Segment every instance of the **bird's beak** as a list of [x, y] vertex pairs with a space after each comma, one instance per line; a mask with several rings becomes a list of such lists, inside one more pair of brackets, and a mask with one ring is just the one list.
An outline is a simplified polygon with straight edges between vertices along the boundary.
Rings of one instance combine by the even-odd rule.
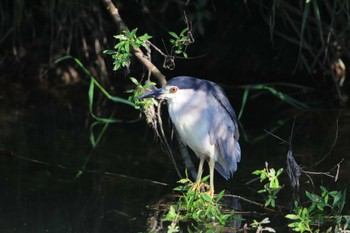
[[158, 88], [160, 89], [156, 89], [142, 95], [138, 96], [138, 99], [152, 98], [156, 98], [161, 96], [162, 95], [166, 93], [168, 93], [168, 91], [164, 88]]

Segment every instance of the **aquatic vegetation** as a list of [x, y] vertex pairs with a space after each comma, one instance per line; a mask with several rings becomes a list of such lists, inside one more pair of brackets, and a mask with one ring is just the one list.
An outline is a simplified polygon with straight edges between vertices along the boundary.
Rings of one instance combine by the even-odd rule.
[[251, 174], [258, 175], [260, 178], [260, 182], [264, 182], [267, 178], [268, 182], [263, 186], [263, 189], [259, 190], [258, 193], [266, 193], [268, 194], [268, 198], [265, 202], [265, 207], [269, 206], [270, 205], [273, 207], [277, 206], [276, 205], [276, 201], [278, 192], [280, 191], [282, 187], [280, 185], [278, 178], [281, 174], [283, 172], [283, 168], [281, 168], [276, 172], [274, 168], [269, 168], [267, 163], [266, 162], [266, 167], [264, 169], [255, 171]]
[[[187, 177], [178, 181], [180, 185], [173, 190], [177, 193], [181, 193], [176, 204], [170, 206], [169, 210], [164, 219], [164, 221], [170, 221], [171, 223], [168, 228], [170, 230], [167, 232], [176, 232], [173, 230], [178, 229], [179, 222], [186, 222], [195, 227], [199, 225], [204, 225], [208, 228], [212, 228], [217, 226], [218, 224], [223, 226], [228, 225], [233, 222], [233, 220], [239, 218], [235, 216], [235, 211], [233, 210], [227, 213], [223, 212], [223, 206], [219, 203], [224, 195], [225, 191], [221, 191], [216, 197], [212, 197], [204, 192], [199, 192], [194, 189], [194, 183]], [[202, 178], [202, 185], [207, 180], [209, 176]]]

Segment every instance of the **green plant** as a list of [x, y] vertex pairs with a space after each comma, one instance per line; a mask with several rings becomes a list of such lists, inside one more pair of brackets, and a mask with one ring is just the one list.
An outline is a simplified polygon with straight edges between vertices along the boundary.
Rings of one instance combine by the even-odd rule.
[[138, 95], [139, 96], [147, 92], [147, 90], [153, 86], [153, 87], [157, 84], [153, 82], [148, 82], [144, 85], [141, 84], [136, 78], [130, 77], [130, 80], [136, 85], [135, 89], [133, 89], [126, 91], [126, 92], [131, 94], [128, 99], [128, 101], [132, 102], [135, 104], [134, 108], [139, 110], [140, 109], [147, 109], [154, 105], [153, 98], [142, 99], [138, 99]]
[[143, 35], [139, 37], [138, 38], [136, 34], [137, 32], [137, 28], [136, 28], [131, 31], [123, 31], [123, 33], [115, 36], [114, 37], [120, 41], [114, 46], [115, 50], [105, 50], [104, 53], [107, 54], [112, 55], [112, 59], [114, 60], [113, 64], [114, 66], [113, 70], [117, 70], [121, 67], [129, 67], [130, 63], [131, 51], [134, 48], [138, 48], [142, 47], [147, 48], [148, 45], [147, 45], [146, 41], [153, 37], [146, 33]]
[[[228, 224], [229, 220], [233, 220], [234, 214], [233, 210], [228, 213], [221, 212], [222, 206], [218, 203], [222, 198], [224, 194], [224, 190], [219, 193], [216, 197], [212, 197], [205, 193], [196, 191], [193, 188], [195, 184], [188, 178], [184, 178], [179, 181], [180, 185], [173, 189], [177, 192], [180, 192], [180, 196], [177, 203], [175, 205], [171, 205], [169, 210], [164, 219], [164, 221], [170, 221], [171, 223], [167, 230], [177, 230], [176, 226], [177, 226], [179, 222], [190, 222], [198, 224], [199, 223], [203, 224], [210, 223], [211, 227], [215, 225], [211, 223], [217, 222], [221, 225]], [[202, 182], [205, 182], [209, 176], [208, 176], [204, 178], [203, 177]]]
[[189, 34], [189, 28], [187, 27], [181, 31], [179, 35], [178, 35], [174, 32], [169, 32], [170, 36], [172, 36], [172, 39], [170, 39], [170, 44], [171, 42], [172, 46], [171, 52], [175, 52], [175, 54], [180, 55], [181, 55], [186, 58], [188, 57], [187, 53], [186, 52], [187, 46], [193, 43], [193, 39]]
[[260, 182], [262, 182], [267, 179], [268, 179], [268, 183], [267, 183], [262, 187], [265, 187], [257, 192], [260, 193], [266, 193], [268, 194], [268, 198], [265, 202], [265, 206], [269, 206], [270, 205], [273, 207], [275, 207], [278, 192], [280, 191], [282, 187], [280, 186], [278, 178], [283, 171], [283, 168], [280, 168], [277, 172], [272, 168], [268, 168], [268, 167], [267, 163], [265, 169], [254, 171], [252, 174], [260, 176]]
[[347, 66], [344, 62], [344, 58], [348, 59], [349, 38], [349, 31], [347, 25], [350, 15], [348, 0], [322, 1], [313, 1], [309, 0], [293, 1], [281, 0], [279, 1], [272, 1], [271, 4], [263, 1], [252, 1], [260, 5], [261, 12], [266, 23], [270, 26], [271, 42], [273, 43], [274, 39], [274, 35], [285, 40], [292, 49], [293, 44], [299, 51], [296, 58], [295, 72], [299, 68], [306, 70], [309, 74], [322, 73], [333, 82], [335, 90], [338, 96], [340, 101], [342, 101], [342, 94], [340, 88], [344, 83]]
[[262, 220], [263, 221], [258, 222], [257, 220], [253, 220], [253, 221], [254, 222], [249, 225], [254, 229], [256, 229], [256, 233], [260, 233], [265, 231], [266, 232], [276, 232], [273, 228], [265, 226], [265, 225], [270, 223], [270, 221], [268, 217], [267, 217]]
[[339, 232], [340, 229], [344, 230], [347, 229], [350, 222], [350, 216], [346, 215], [342, 215], [343, 207], [344, 209], [346, 195], [346, 191], [328, 191], [324, 186], [320, 186], [321, 191], [321, 195], [314, 194], [307, 191], [305, 192], [307, 197], [310, 204], [308, 207], [301, 206], [296, 201], [294, 209], [294, 213], [284, 216], [292, 221], [288, 226], [297, 232], [319, 232], [322, 225], [323, 227], [332, 226], [327, 229], [331, 229], [334, 227], [335, 232]]
[[268, 85], [262, 84], [255, 84], [251, 85], [246, 85], [238, 86], [243, 89], [244, 89], [244, 92], [242, 98], [242, 106], [240, 111], [238, 115], [238, 120], [242, 117], [243, 112], [247, 103], [249, 95], [252, 96], [252, 92], [255, 91], [260, 91], [260, 93], [264, 93], [264, 92], [268, 93], [287, 104], [288, 104], [298, 109], [305, 111], [310, 110], [311, 107], [307, 104], [298, 100], [287, 93], [287, 91], [278, 91], [283, 87], [287, 87], [293, 89], [292, 93], [301, 92], [310, 92], [315, 91], [311, 88], [305, 87], [305, 86], [289, 84], [273, 84]]
[[311, 222], [309, 210], [306, 208], [305, 208], [298, 206], [298, 203], [295, 203], [295, 205], [294, 214], [288, 214], [284, 217], [294, 221], [287, 226], [293, 229], [293, 231], [300, 232], [312, 232], [312, 230], [310, 224]]

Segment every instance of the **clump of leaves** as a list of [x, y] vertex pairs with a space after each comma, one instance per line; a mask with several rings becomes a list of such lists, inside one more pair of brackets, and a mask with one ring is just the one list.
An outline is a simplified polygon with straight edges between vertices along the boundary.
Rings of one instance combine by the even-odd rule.
[[117, 70], [121, 67], [129, 67], [130, 63], [130, 58], [132, 54], [131, 51], [132, 48], [138, 48], [142, 47], [147, 48], [148, 45], [147, 45], [146, 41], [153, 37], [146, 33], [143, 35], [138, 37], [136, 34], [137, 32], [137, 28], [136, 28], [131, 31], [123, 31], [123, 33], [115, 36], [114, 37], [120, 41], [114, 46], [115, 50], [105, 50], [104, 53], [107, 54], [112, 55], [113, 61], [114, 59], [113, 66], [113, 70]]
[[158, 120], [155, 105], [156, 107], [156, 102], [153, 98], [139, 99], [138, 97], [143, 94], [151, 90], [156, 87], [154, 86], [157, 85], [153, 82], [147, 82], [143, 85], [136, 79], [130, 76], [130, 80], [137, 86], [135, 88], [127, 91], [125, 92], [130, 93], [128, 100], [129, 101], [133, 103], [134, 103], [134, 108], [140, 110], [142, 110], [146, 117], [146, 120], [148, 124], [152, 126], [155, 131], [157, 135], [159, 135], [157, 129]]
[[267, 232], [276, 232], [273, 228], [266, 226], [266, 225], [270, 223], [270, 221], [268, 217], [265, 218], [261, 221], [260, 222], [256, 220], [254, 220], [252, 221], [254, 222], [249, 225], [254, 229], [256, 229], [256, 233]]
[[327, 232], [332, 232], [334, 226], [334, 232], [349, 232], [350, 216], [348, 215], [341, 215], [345, 204], [346, 190], [342, 191], [328, 191], [324, 186], [320, 186], [321, 191], [322, 191], [321, 195], [313, 194], [306, 191], [306, 195], [309, 200], [311, 204], [307, 207], [302, 207], [299, 203], [295, 202], [294, 213], [292, 214], [287, 214], [285, 217], [293, 221], [288, 226], [297, 232], [320, 232], [320, 226], [332, 226], [327, 229]]
[[130, 80], [136, 85], [135, 89], [131, 89], [126, 91], [128, 93], [130, 93], [130, 95], [128, 99], [128, 101], [132, 102], [135, 104], [134, 108], [139, 110], [142, 109], [147, 109], [154, 105], [152, 104], [154, 103], [152, 98], [142, 99], [138, 99], [139, 96], [145, 93], [151, 89], [153, 87], [155, 87], [156, 83], [152, 82], [148, 82], [144, 85], [141, 84], [136, 78], [132, 77], [130, 77]]
[[188, 27], [187, 27], [181, 31], [179, 35], [174, 32], [169, 32], [169, 33], [172, 38], [171, 40], [170, 38], [170, 42], [172, 45], [172, 49], [171, 51], [178, 55], [182, 55], [183, 57], [187, 58], [188, 56], [186, 52], [187, 47], [192, 43], [193, 43], [193, 38], [190, 36]]
[[[164, 219], [164, 221], [170, 221], [171, 223], [168, 228], [168, 232], [178, 229], [179, 222], [189, 222], [197, 224], [205, 224], [210, 223], [212, 227], [218, 223], [221, 225], [227, 224], [229, 220], [233, 220], [234, 214], [234, 210], [228, 213], [221, 213], [222, 206], [218, 203], [222, 198], [224, 194], [224, 190], [219, 193], [216, 197], [210, 197], [207, 193], [199, 192], [193, 189], [195, 184], [189, 178], [185, 178], [177, 182], [181, 184], [173, 190], [181, 193], [178, 201], [175, 205], [171, 205], [169, 210]], [[205, 182], [209, 176], [208, 176], [204, 178], [203, 177], [202, 182]]]
[[270, 205], [275, 208], [278, 191], [279, 192], [280, 191], [282, 187], [279, 182], [278, 177], [283, 172], [283, 168], [281, 168], [276, 172], [274, 168], [268, 168], [268, 164], [266, 162], [266, 167], [263, 169], [254, 171], [252, 174], [260, 176], [260, 182], [262, 182], [267, 179], [268, 181], [263, 187], [263, 189], [259, 190], [258, 193], [267, 193], [268, 197], [266, 201], [265, 200], [265, 205], [266, 207]]

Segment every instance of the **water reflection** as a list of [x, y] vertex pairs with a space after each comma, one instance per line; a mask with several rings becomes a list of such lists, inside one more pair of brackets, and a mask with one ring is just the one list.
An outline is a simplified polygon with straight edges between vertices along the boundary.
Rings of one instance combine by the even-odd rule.
[[[102, 146], [93, 150], [89, 143], [89, 132], [83, 124], [86, 112], [76, 112], [70, 115], [52, 106], [41, 109], [21, 109], [23, 117], [19, 117], [10, 121], [5, 121], [0, 132], [0, 169], [1, 175], [0, 184], [1, 188], [0, 207], [0, 232], [135, 232], [144, 230], [146, 226], [146, 205], [154, 203], [169, 189], [163, 185], [143, 180], [146, 178], [157, 181], [170, 181], [172, 174], [166, 167], [171, 167], [166, 158], [158, 160], [157, 156], [162, 153], [159, 148], [151, 149], [143, 138], [143, 134], [136, 133], [140, 126], [144, 128], [143, 123], [138, 125], [113, 125], [105, 139]], [[91, 159], [85, 164], [88, 155]]]
[[[0, 136], [0, 216], [0, 232], [128, 232], [147, 231], [147, 223], [151, 211], [145, 206], [155, 204], [166, 194], [171, 193], [172, 187], [176, 184], [177, 176], [167, 156], [161, 149], [159, 143], [153, 141], [152, 131], [148, 132], [144, 122], [128, 125], [111, 125], [99, 146], [94, 151], [89, 143], [89, 132], [85, 124], [87, 113], [80, 109], [66, 110], [49, 104], [48, 106], [23, 109], [8, 109], [2, 113]], [[327, 185], [330, 190], [342, 190], [349, 185], [349, 161], [347, 160], [350, 142], [350, 112], [323, 112], [301, 113], [294, 110], [287, 110], [276, 114], [263, 117], [266, 110], [248, 108], [245, 112], [254, 112], [243, 117], [242, 122], [247, 135], [247, 141], [241, 138], [242, 152], [242, 159], [237, 172], [232, 180], [226, 181], [217, 176], [215, 181], [218, 190], [224, 189], [231, 193], [263, 203], [263, 198], [255, 193], [260, 187], [259, 181], [248, 184], [254, 177], [251, 172], [264, 167], [264, 162], [268, 161], [270, 167], [286, 167], [287, 145], [270, 136], [258, 141], [252, 140], [265, 134], [264, 129], [272, 131], [279, 122], [284, 122], [273, 133], [288, 141], [294, 116], [298, 115], [295, 125], [293, 140], [294, 155], [296, 160], [305, 170], [318, 171], [328, 171], [344, 158], [339, 173], [338, 182], [322, 175], [312, 176], [315, 186], [322, 184]], [[259, 209], [256, 215], [252, 214], [257, 207], [244, 202], [240, 204], [243, 212], [248, 211], [243, 217], [247, 219], [253, 216], [259, 219], [265, 210]], [[281, 192], [281, 203], [291, 202], [291, 189], [287, 184]], [[302, 193], [306, 189], [314, 189], [308, 177], [302, 176], [300, 183]], [[286, 226], [287, 221], [270, 214], [272, 222], [280, 227]], [[167, 186], [146, 181], [143, 178], [173, 185]], [[288, 177], [284, 175], [281, 182], [288, 184]], [[313, 166], [328, 153], [323, 162]], [[109, 175], [105, 172], [121, 174], [126, 176]], [[178, 156], [181, 171], [185, 169]], [[339, 119], [338, 134], [336, 129], [337, 119]], [[244, 226], [244, 222], [237, 226]]]

